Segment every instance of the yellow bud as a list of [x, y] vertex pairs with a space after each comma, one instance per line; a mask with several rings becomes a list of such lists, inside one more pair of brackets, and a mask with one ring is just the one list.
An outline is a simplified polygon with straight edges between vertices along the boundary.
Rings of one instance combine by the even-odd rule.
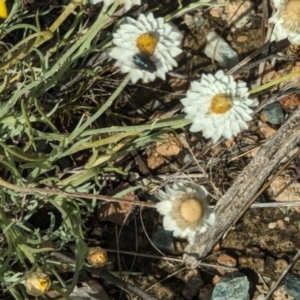
[[87, 259], [89, 263], [90, 264], [94, 267], [97, 268], [102, 267], [108, 259], [107, 258], [107, 251], [98, 246], [96, 247], [90, 248], [89, 253]]
[[2, 19], [6, 19], [8, 15], [7, 8], [4, 0], [0, 0], [0, 18]]
[[40, 296], [46, 293], [49, 289], [51, 282], [49, 277], [47, 274], [40, 272], [34, 272], [29, 275], [25, 280], [25, 285], [27, 294], [36, 297]]

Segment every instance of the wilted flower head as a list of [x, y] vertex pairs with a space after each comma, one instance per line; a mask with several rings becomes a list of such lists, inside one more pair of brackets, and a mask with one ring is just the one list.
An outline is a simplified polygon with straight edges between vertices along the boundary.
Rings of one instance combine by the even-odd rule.
[[235, 82], [232, 76], [226, 74], [221, 70], [214, 75], [207, 75], [203, 74], [199, 82], [195, 81], [191, 83], [191, 88], [187, 93], [187, 97], [181, 100], [184, 107], [183, 111], [187, 114], [185, 118], [193, 121], [189, 131], [194, 132], [202, 131], [205, 138], [211, 138], [215, 144], [222, 136], [229, 139], [235, 136], [244, 129], [249, 128], [246, 122], [252, 119], [251, 115], [253, 111], [248, 107], [257, 105], [257, 101], [248, 98], [248, 89], [245, 82]]
[[49, 289], [51, 282], [49, 277], [47, 274], [40, 272], [35, 272], [33, 273], [32, 273], [26, 278], [24, 282], [27, 294], [36, 297], [40, 296], [46, 293]]
[[189, 243], [193, 243], [197, 232], [205, 232], [209, 226], [213, 226], [215, 219], [215, 215], [210, 210], [206, 201], [207, 193], [206, 189], [202, 186], [193, 184], [192, 186], [186, 187], [179, 183], [175, 183], [171, 186], [167, 185], [165, 187], [165, 193], [162, 189], [156, 193], [156, 197], [162, 201], [156, 204], [156, 208], [160, 214], [164, 215], [163, 221], [163, 225], [166, 230], [173, 231], [173, 235], [176, 237], [187, 238]]
[[141, 4], [141, 0], [89, 0], [89, 3], [93, 5], [97, 4], [101, 2], [105, 2], [103, 3], [107, 6], [111, 5], [114, 1], [118, 1], [120, 4], [124, 3], [124, 6], [126, 11], [130, 9], [133, 5], [139, 5]]
[[98, 246], [96, 247], [94, 247], [90, 248], [87, 259], [90, 265], [91, 265], [96, 268], [102, 267], [107, 261], [107, 251], [104, 249]]
[[274, 16], [269, 19], [269, 22], [275, 24], [273, 32], [271, 37], [271, 41], [276, 40], [274, 41], [279, 41], [287, 38], [291, 43], [296, 45], [300, 45], [300, 4], [299, 0], [274, 0], [274, 6], [276, 7], [277, 11]]
[[149, 15], [140, 14], [137, 20], [127, 17], [126, 24], [122, 24], [115, 34], [113, 34], [113, 44], [116, 46], [110, 51], [110, 56], [116, 60], [116, 66], [119, 67], [122, 73], [129, 73], [132, 82], [137, 82], [140, 78], [145, 82], [152, 81], [157, 77], [165, 80], [166, 73], [176, 67], [178, 62], [173, 58], [182, 52], [180, 47], [182, 36], [178, 29], [173, 24], [165, 23], [164, 18], [155, 18], [151, 12]]

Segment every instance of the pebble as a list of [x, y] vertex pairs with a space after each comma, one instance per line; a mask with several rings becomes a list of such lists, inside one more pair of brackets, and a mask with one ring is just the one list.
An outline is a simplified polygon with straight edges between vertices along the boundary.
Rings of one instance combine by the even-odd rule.
[[274, 272], [281, 274], [286, 268], [288, 264], [286, 260], [282, 258], [279, 259], [275, 261], [276, 271]]
[[221, 279], [214, 288], [211, 300], [247, 300], [250, 298], [249, 297], [248, 293], [250, 284], [249, 283], [248, 279], [243, 273], [239, 272], [231, 272], [233, 273], [228, 273], [224, 276]]
[[230, 267], [235, 267], [237, 262], [236, 259], [229, 255], [225, 254], [221, 254], [218, 258], [217, 261], [219, 264]]
[[277, 226], [281, 229], [285, 229], [285, 225], [283, 220], [277, 220], [276, 222]]
[[206, 285], [201, 287], [199, 293], [199, 300], [210, 300], [212, 295], [213, 290], [213, 286], [212, 284], [208, 284]]
[[296, 109], [300, 103], [300, 101], [299, 96], [291, 94], [286, 96], [280, 100], [279, 101], [284, 111], [290, 111]]
[[288, 274], [286, 278], [286, 283], [285, 281], [284, 287], [288, 295], [292, 296], [295, 299], [300, 299], [300, 277], [296, 276], [292, 274]]
[[246, 35], [242, 35], [237, 37], [237, 42], [244, 42], [248, 40], [248, 37]]
[[262, 117], [267, 121], [272, 124], [275, 125], [280, 125], [284, 120], [284, 114], [282, 109], [279, 103], [272, 103], [263, 108], [262, 113]]
[[181, 292], [181, 293], [185, 298], [186, 299], [192, 299], [198, 294], [200, 289], [204, 284], [199, 272], [197, 269], [191, 269], [193, 270], [188, 270], [183, 279], [184, 283], [185, 281], [184, 287]]
[[162, 142], [156, 142], [156, 152], [164, 156], [172, 156], [177, 155], [180, 153], [181, 149], [181, 145], [177, 138], [172, 134], [163, 134], [158, 137], [164, 139], [164, 141]]
[[219, 275], [215, 275], [212, 280], [213, 285], [215, 285], [220, 281], [221, 277]]
[[211, 16], [217, 18], [221, 18], [222, 14], [222, 8], [218, 7], [215, 7], [211, 9], [210, 10], [209, 12]]
[[256, 272], [257, 273], [261, 273], [265, 271], [265, 261], [263, 258], [259, 257], [255, 257], [243, 255], [239, 257], [238, 261], [241, 268], [250, 269]]
[[215, 252], [219, 251], [221, 247], [219, 242], [218, 242], [213, 246], [212, 251]]
[[276, 227], [277, 223], [275, 222], [271, 222], [270, 224], [269, 222], [268, 228], [270, 229], [274, 229]]
[[220, 36], [214, 31], [210, 31], [206, 36], [206, 45], [204, 51], [205, 55], [212, 59], [213, 61], [217, 61], [221, 67], [231, 68], [235, 66], [235, 65], [239, 63], [239, 60], [237, 52]]
[[259, 129], [263, 136], [263, 137], [267, 139], [271, 137], [275, 134], [276, 134], [277, 131], [266, 123], [259, 122]]
[[193, 161], [193, 156], [190, 154], [186, 154], [183, 159], [183, 163], [186, 164]]

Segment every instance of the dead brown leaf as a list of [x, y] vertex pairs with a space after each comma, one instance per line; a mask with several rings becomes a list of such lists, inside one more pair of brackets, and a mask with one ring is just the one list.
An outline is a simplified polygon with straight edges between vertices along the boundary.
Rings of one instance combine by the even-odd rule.
[[[100, 206], [97, 211], [97, 216], [100, 222], [101, 221], [107, 221], [115, 223], [119, 225], [127, 225], [129, 224], [129, 220], [128, 215], [131, 211], [132, 205], [127, 203], [107, 203], [105, 204]], [[119, 199], [127, 199], [128, 200], [135, 201], [135, 196], [134, 192], [130, 192]], [[123, 185], [121, 185], [116, 189], [115, 193], [116, 193], [125, 189], [129, 187], [128, 183]]]

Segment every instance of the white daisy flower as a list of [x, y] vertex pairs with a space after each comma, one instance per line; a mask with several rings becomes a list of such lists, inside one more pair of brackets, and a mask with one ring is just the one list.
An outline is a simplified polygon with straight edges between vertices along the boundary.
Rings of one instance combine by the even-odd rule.
[[274, 0], [274, 6], [276, 7], [277, 11], [274, 16], [269, 19], [269, 23], [273, 23], [275, 24], [273, 32], [272, 31], [271, 41], [279, 41], [288, 38], [291, 44], [300, 45], [300, 0]]
[[187, 97], [181, 100], [184, 107], [183, 111], [187, 114], [185, 118], [193, 121], [189, 131], [194, 132], [202, 131], [205, 138], [211, 138], [215, 144], [222, 136], [229, 139], [237, 135], [241, 130], [249, 128], [246, 122], [252, 119], [251, 115], [253, 111], [248, 107], [258, 105], [257, 101], [248, 98], [249, 93], [245, 82], [235, 82], [232, 76], [226, 74], [221, 70], [214, 75], [207, 75], [203, 74], [199, 82], [195, 81], [191, 83], [191, 89], [187, 93]]
[[[132, 6], [137, 5], [141, 5], [141, 0], [119, 0], [117, 1], [121, 4], [124, 3], [125, 10], [128, 11]], [[116, 0], [89, 0], [89, 3], [93, 5], [95, 5], [103, 1], [106, 6], [110, 6]]]
[[165, 23], [164, 18], [159, 18], [155, 19], [152, 13], [147, 15], [141, 14], [137, 20], [130, 18], [126, 18], [126, 24], [122, 24], [115, 34], [113, 34], [113, 42], [116, 47], [111, 49], [110, 56], [116, 60], [116, 66], [120, 68], [122, 73], [129, 73], [132, 82], [134, 83], [141, 79], [145, 82], [153, 81], [157, 77], [165, 80], [167, 72], [177, 66], [177, 61], [173, 58], [182, 52], [180, 47], [182, 36], [178, 29], [173, 24]]
[[175, 183], [171, 186], [166, 185], [165, 188], [166, 192], [160, 190], [156, 193], [156, 197], [162, 201], [156, 204], [156, 208], [160, 214], [164, 215], [163, 221], [163, 225], [166, 230], [173, 231], [173, 235], [176, 237], [187, 238], [189, 243], [193, 243], [197, 232], [206, 232], [207, 228], [213, 226], [215, 221], [215, 214], [210, 212], [206, 198], [208, 193], [204, 187], [195, 184], [190, 187], [186, 187], [179, 183]]

